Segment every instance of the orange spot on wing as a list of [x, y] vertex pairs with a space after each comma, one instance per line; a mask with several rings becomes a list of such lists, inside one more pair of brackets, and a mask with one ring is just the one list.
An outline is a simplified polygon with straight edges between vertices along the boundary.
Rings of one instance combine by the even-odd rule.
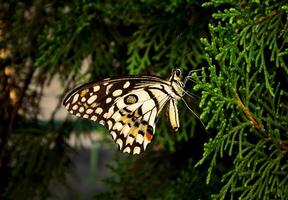
[[80, 96], [82, 97], [86, 95], [89, 91], [89, 89], [83, 89], [85, 90], [81, 91]]
[[94, 102], [95, 103], [91, 104], [91, 107], [94, 108], [98, 106], [98, 104]]
[[148, 141], [151, 141], [152, 137], [152, 135], [150, 133], [146, 132], [145, 136]]

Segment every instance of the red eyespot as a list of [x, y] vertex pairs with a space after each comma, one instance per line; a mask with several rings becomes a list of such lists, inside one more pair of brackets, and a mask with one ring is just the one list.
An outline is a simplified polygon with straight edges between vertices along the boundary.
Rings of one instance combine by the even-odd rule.
[[146, 132], [145, 136], [148, 141], [151, 141], [152, 137], [152, 135], [150, 133]]

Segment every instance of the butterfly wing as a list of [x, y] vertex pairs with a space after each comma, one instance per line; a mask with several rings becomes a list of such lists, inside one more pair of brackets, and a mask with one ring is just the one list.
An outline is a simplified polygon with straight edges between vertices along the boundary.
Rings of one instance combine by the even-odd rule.
[[163, 80], [158, 77], [150, 76], [142, 76], [140, 77], [129, 77], [109, 79], [105, 79], [102, 81], [97, 81], [86, 84], [77, 88], [68, 94], [63, 103], [69, 112], [74, 115], [96, 121], [107, 127], [114, 140], [119, 146], [120, 151], [135, 154], [139, 154], [145, 150], [147, 146], [152, 140], [155, 129], [155, 124], [158, 115], [173, 93], [172, 89], [168, 81]]

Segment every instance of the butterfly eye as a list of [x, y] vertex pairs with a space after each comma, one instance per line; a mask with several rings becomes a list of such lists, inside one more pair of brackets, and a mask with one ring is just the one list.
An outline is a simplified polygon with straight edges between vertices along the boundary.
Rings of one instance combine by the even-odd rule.
[[174, 73], [175, 73], [176, 76], [180, 77], [181, 76], [181, 72], [180, 69], [176, 69]]

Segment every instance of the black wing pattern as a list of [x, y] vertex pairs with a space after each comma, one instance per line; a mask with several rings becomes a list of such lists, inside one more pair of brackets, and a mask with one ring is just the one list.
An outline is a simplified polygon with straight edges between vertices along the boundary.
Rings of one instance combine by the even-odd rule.
[[107, 79], [92, 82], [81, 86], [70, 92], [64, 100], [63, 104], [70, 113], [79, 117], [86, 118], [98, 122], [106, 127], [114, 140], [119, 146], [120, 151], [133, 154], [139, 154], [143, 152], [151, 141], [155, 131], [155, 124], [159, 113], [165, 105], [173, 96], [173, 92], [169, 82], [155, 76], [143, 76], [139, 77], [127, 77]]

